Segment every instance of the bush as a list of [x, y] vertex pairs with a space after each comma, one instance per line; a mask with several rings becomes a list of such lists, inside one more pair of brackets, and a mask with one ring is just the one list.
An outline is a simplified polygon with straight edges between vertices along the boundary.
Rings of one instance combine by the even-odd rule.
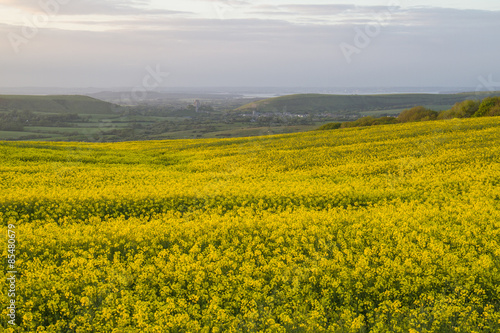
[[341, 127], [342, 123], [330, 123], [323, 125], [316, 130], [330, 130], [337, 129]]
[[488, 97], [483, 100], [478, 109], [474, 114], [473, 117], [480, 117], [493, 115], [498, 113], [497, 109], [500, 107], [500, 97]]
[[429, 109], [422, 106], [417, 106], [410, 109], [405, 110], [397, 117], [397, 121], [403, 123], [410, 122], [425, 121], [434, 120], [438, 117], [438, 112]]
[[480, 106], [481, 102], [473, 100], [464, 100], [466, 101], [456, 103], [450, 110], [443, 111], [439, 113], [437, 119], [442, 119], [463, 118], [468, 118], [474, 115], [478, 110]]

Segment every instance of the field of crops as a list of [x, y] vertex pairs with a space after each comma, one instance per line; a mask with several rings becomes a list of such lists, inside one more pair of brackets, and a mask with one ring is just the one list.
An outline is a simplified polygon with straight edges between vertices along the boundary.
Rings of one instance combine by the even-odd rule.
[[[9, 295], [9, 279], [0, 287], [1, 321], [6, 332], [413, 332], [500, 332], [500, 117], [413, 123], [241, 139], [134, 142], [113, 144], [0, 142], [0, 210], [4, 281], [12, 275], [7, 272], [16, 269], [15, 296]], [[12, 299], [16, 304], [14, 327], [8, 307]], [[16, 260], [8, 262], [8, 256], [14, 254]]]

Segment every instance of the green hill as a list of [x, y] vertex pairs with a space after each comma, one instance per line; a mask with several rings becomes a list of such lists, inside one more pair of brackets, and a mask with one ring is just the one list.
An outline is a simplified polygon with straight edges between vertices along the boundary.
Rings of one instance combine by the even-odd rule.
[[342, 113], [348, 113], [368, 111], [389, 110], [409, 108], [420, 105], [437, 109], [445, 109], [449, 108], [454, 104], [469, 99], [480, 99], [492, 95], [499, 96], [500, 92], [479, 92], [477, 93], [443, 94], [396, 94], [374, 95], [337, 95], [315, 94], [302, 94], [290, 95], [272, 98], [250, 103], [235, 110], [238, 111], [281, 112], [287, 112], [295, 114], [327, 112]]
[[102, 101], [91, 97], [75, 95], [32, 96], [24, 95], [0, 95], [0, 112], [19, 111], [29, 111], [39, 113], [64, 114], [64, 113], [81, 114], [112, 114], [119, 108], [114, 104]]

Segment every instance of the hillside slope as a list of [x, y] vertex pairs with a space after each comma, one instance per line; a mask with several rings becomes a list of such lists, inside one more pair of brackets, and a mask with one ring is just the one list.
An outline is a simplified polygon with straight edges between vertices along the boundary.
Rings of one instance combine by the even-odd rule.
[[60, 114], [68, 113], [77, 114], [113, 114], [117, 109], [119, 107], [111, 103], [105, 102], [91, 97], [76, 95], [55, 95], [45, 96], [23, 95], [0, 95], [0, 112], [17, 111], [27, 111], [43, 113]]
[[499, 96], [500, 92], [481, 92], [479, 93], [443, 94], [396, 94], [374, 95], [337, 95], [315, 94], [302, 94], [290, 95], [272, 98], [250, 103], [235, 110], [240, 111], [277, 112], [286, 112], [298, 114], [303, 113], [334, 112], [343, 113], [410, 108], [419, 105], [430, 107], [436, 107], [444, 109], [449, 108], [454, 104], [469, 99], [481, 99], [487, 96], [492, 95]]

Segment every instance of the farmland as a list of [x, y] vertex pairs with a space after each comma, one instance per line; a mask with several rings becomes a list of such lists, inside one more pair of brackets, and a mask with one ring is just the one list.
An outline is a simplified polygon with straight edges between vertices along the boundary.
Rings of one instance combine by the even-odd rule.
[[[142, 102], [137, 105], [120, 105], [85, 96], [58, 95], [50, 96], [0, 95], [0, 140], [19, 141], [42, 141], [107, 142], [204, 138], [231, 138], [303, 132], [308, 131], [333, 121], [342, 122], [353, 121], [364, 116], [396, 116], [405, 109], [421, 105], [437, 111], [450, 109], [455, 102], [461, 102], [466, 99], [481, 100], [488, 96], [498, 96], [499, 92], [477, 92], [473, 93], [445, 94], [343, 95], [311, 94], [291, 95], [261, 100], [236, 96], [223, 97], [216, 95], [201, 95], [197, 109], [193, 104], [198, 95], [153, 94], [154, 99]], [[116, 93], [111, 95], [103, 93], [95, 95], [117, 103], [126, 103], [118, 98], [122, 94]]]
[[166, 99], [154, 100], [136, 105], [118, 105], [85, 96], [74, 96], [68, 95], [56, 96], [0, 95], [0, 140], [19, 141], [64, 141], [109, 142], [139, 140], [150, 140], [255, 136], [269, 134], [282, 134], [310, 130], [336, 117], [304, 117], [269, 114], [252, 117], [251, 115], [232, 112], [234, 108], [246, 103], [252, 99], [242, 99], [236, 96], [225, 99], [214, 95], [206, 96], [200, 103], [198, 113], [193, 104], [195, 94], [190, 100], [187, 96], [166, 95]]
[[[0, 220], [5, 236], [9, 223], [16, 231], [17, 306], [15, 327], [5, 332], [442, 332], [497, 332], [500, 328], [500, 117], [432, 121], [247, 138], [101, 143], [0, 142]], [[8, 289], [1, 288], [2, 323], [6, 328]], [[7, 259], [7, 246], [2, 246], [2, 256]]]

